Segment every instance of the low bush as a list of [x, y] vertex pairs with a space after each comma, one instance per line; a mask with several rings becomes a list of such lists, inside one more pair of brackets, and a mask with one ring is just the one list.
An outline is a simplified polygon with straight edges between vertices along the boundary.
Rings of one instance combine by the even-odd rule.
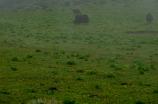
[[18, 61], [20, 60], [16, 57], [14, 57], [10, 60], [13, 61]]
[[34, 93], [35, 93], [35, 90], [33, 89], [27, 89], [27, 92]]
[[65, 99], [63, 102], [63, 104], [75, 104], [76, 101], [68, 99]]
[[19, 70], [15, 67], [10, 67], [10, 69], [12, 69], [14, 71]]
[[115, 74], [112, 73], [108, 73], [108, 74], [103, 75], [108, 78], [115, 78]]
[[32, 58], [34, 56], [32, 55], [27, 55], [27, 58]]
[[37, 52], [41, 52], [41, 50], [39, 49], [34, 50]]
[[77, 77], [76, 80], [83, 80], [83, 78], [81, 77]]
[[99, 89], [100, 87], [97, 83], [95, 86], [96, 89]]
[[74, 65], [77, 64], [73, 61], [68, 61], [67, 64], [70, 65]]
[[137, 104], [145, 104], [145, 103], [139, 100], [138, 100], [134, 103]]
[[154, 89], [154, 93], [158, 93], [158, 89]]
[[0, 91], [1, 94], [12, 94], [10, 92], [4, 91]]
[[96, 74], [99, 73], [95, 70], [91, 70], [93, 71], [87, 71], [87, 74], [90, 75]]

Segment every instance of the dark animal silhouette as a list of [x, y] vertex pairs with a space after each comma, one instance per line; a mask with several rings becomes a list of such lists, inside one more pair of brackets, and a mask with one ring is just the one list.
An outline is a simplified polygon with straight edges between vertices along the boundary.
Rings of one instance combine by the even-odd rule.
[[89, 18], [88, 15], [84, 14], [85, 15], [77, 15], [75, 16], [75, 20], [72, 22], [76, 25], [77, 24], [84, 23], [82, 24], [87, 24], [89, 22]]
[[81, 14], [80, 10], [78, 9], [73, 9], [72, 12], [73, 10], [73, 14]]
[[153, 17], [151, 13], [148, 13], [146, 16], [147, 23], [151, 23], [153, 19]]

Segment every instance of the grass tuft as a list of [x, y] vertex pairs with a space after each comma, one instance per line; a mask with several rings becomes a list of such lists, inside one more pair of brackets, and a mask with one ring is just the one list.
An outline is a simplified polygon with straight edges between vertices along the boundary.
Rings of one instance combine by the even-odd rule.
[[90, 71], [87, 71], [88, 76], [89, 75], [93, 75], [98, 73], [98, 71], [94, 70]]
[[154, 93], [158, 93], [158, 89], [154, 89]]
[[75, 65], [77, 64], [73, 61], [69, 61], [68, 60], [67, 65]]
[[27, 89], [27, 92], [34, 93], [35, 93], [35, 90], [30, 88], [31, 89]]
[[10, 69], [14, 70], [12, 71], [16, 71], [19, 70], [15, 67], [10, 67]]
[[79, 76], [79, 77], [76, 78], [76, 80], [78, 80], [82, 81], [83, 79], [83, 78]]
[[97, 83], [95, 86], [96, 89], [99, 89], [100, 87]]
[[1, 94], [12, 94], [10, 92], [4, 91], [0, 91]]
[[146, 104], [142, 101], [138, 100], [134, 103], [137, 104]]
[[75, 104], [76, 101], [68, 99], [65, 99], [63, 102], [63, 104]]
[[37, 52], [41, 52], [41, 50], [39, 49], [34, 50]]
[[32, 55], [27, 55], [27, 58], [32, 58], [34, 56]]
[[112, 73], [108, 73], [104, 75], [105, 77], [110, 78], [115, 78], [115, 74]]
[[16, 57], [14, 57], [10, 60], [13, 61], [18, 61], [20, 60]]

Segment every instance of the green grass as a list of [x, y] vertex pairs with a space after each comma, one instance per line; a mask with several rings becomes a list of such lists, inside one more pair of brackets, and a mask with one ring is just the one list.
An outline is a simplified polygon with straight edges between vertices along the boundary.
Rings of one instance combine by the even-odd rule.
[[[154, 104], [158, 103], [157, 89], [158, 85], [158, 75], [157, 77], [158, 69], [158, 55], [157, 51], [158, 39], [157, 33], [153, 34], [128, 34], [127, 31], [157, 31], [157, 27], [158, 21], [155, 19], [158, 18], [157, 9], [158, 2], [154, 0], [137, 1], [129, 0], [125, 2], [122, 0], [118, 1], [112, 0], [99, 0], [85, 1], [81, 0], [77, 2], [72, 0], [71, 3], [60, 1], [52, 1], [48, 0], [44, 2], [33, 3], [28, 6], [18, 6], [18, 5], [10, 10], [5, 11], [1, 10], [0, 13], [0, 104], [19, 104], [48, 103], [51, 101], [62, 103], [89, 104], [126, 104], [124, 103], [133, 104], [146, 104], [150, 103]], [[79, 8], [83, 14], [87, 14], [91, 20], [87, 25], [74, 25], [72, 22], [76, 16], [72, 13], [71, 8]], [[145, 16], [150, 10], [155, 18], [151, 24], [146, 24]], [[50, 87], [56, 87], [58, 90], [49, 90]], [[82, 72], [78, 72], [78, 70], [85, 70]], [[121, 83], [127, 83], [124, 85]]]

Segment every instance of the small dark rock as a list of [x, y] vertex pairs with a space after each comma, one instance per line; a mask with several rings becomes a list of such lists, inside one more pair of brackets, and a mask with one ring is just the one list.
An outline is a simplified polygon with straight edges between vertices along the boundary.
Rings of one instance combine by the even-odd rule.
[[83, 70], [78, 70], [75, 72], [83, 73], [85, 71]]
[[98, 97], [98, 95], [92, 95], [88, 96], [93, 98], [94, 97]]
[[55, 87], [50, 87], [49, 90], [57, 90], [57, 88]]
[[127, 85], [127, 83], [121, 83], [121, 85]]

